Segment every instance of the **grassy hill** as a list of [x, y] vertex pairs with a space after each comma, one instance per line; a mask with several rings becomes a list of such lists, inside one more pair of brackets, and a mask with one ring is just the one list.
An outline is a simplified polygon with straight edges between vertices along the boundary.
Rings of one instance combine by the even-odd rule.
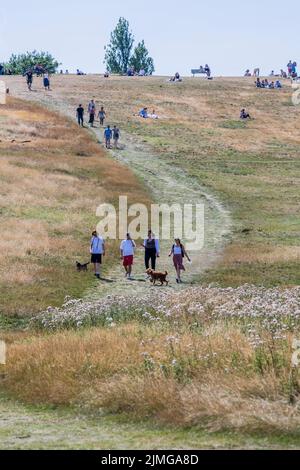
[[[91, 137], [70, 121], [37, 105], [10, 98], [6, 105], [0, 107], [1, 132], [0, 137], [1, 220], [0, 265], [0, 314], [10, 317], [36, 313], [50, 305], [61, 305], [66, 295], [77, 297], [83, 295], [84, 291], [94, 283], [91, 276], [79, 276], [75, 269], [75, 261], [85, 262], [89, 261], [89, 238], [97, 222], [96, 209], [103, 202], [115, 202], [121, 189], [122, 194], [127, 194], [132, 202], [148, 200], [141, 185], [127, 168], [113, 161]], [[106, 266], [108, 270], [118, 250], [117, 244], [112, 244]], [[127, 183], [131, 186], [129, 195]]]
[[[93, 97], [99, 106], [104, 105], [108, 115], [108, 122], [118, 124], [122, 130], [140, 137], [140, 141], [150, 143], [158, 158], [177, 166], [194, 177], [209, 191], [221, 200], [231, 212], [235, 224], [232, 242], [227, 248], [221, 263], [202, 278], [202, 282], [216, 282], [224, 286], [236, 286], [246, 283], [269, 285], [296, 285], [300, 283], [299, 264], [300, 249], [299, 188], [300, 162], [299, 157], [300, 129], [300, 108], [292, 104], [292, 89], [289, 81], [285, 81], [283, 90], [255, 89], [252, 78], [220, 78], [211, 82], [200, 79], [185, 79], [183, 83], [171, 84], [161, 77], [141, 78], [112, 77], [108, 80], [98, 76], [59, 76], [52, 79], [53, 91], [47, 96], [39, 90], [39, 83], [35, 84], [38, 91], [32, 95], [28, 94], [22, 78], [8, 78], [11, 90], [20, 96], [39, 101], [71, 115], [79, 102], [87, 103]], [[142, 106], [154, 109], [161, 119], [157, 121], [139, 119], [137, 113]], [[246, 107], [254, 119], [248, 122], [241, 122], [238, 117], [241, 107]]]

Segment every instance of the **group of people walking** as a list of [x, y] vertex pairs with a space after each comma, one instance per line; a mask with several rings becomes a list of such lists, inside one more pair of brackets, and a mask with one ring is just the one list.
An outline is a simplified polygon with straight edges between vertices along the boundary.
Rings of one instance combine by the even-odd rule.
[[[27, 85], [29, 91], [32, 91], [32, 89], [34, 73], [37, 73], [37, 71], [33, 69], [30, 69], [26, 71], [24, 75], [26, 77], [26, 81]], [[43, 84], [45, 91], [50, 91], [50, 76], [48, 72], [47, 71], [43, 71], [41, 74], [37, 74], [37, 76], [43, 76]]]
[[[110, 125], [104, 126], [107, 114], [103, 106], [102, 105], [97, 115], [97, 111], [95, 102], [93, 99], [89, 102], [87, 110], [89, 117], [89, 121], [90, 127], [96, 127], [94, 126], [96, 114], [100, 123], [100, 127], [105, 127], [104, 134], [105, 145], [107, 149], [111, 148], [111, 143], [113, 139], [113, 144], [114, 148], [118, 148], [118, 143], [121, 135], [120, 130], [117, 126], [111, 127]], [[84, 121], [85, 109], [80, 103], [76, 111], [76, 115], [79, 126], [84, 127]]]
[[[90, 243], [91, 263], [94, 265], [95, 277], [101, 280], [101, 267], [106, 251], [106, 245], [103, 237], [98, 234], [96, 230], [92, 234], [92, 238]], [[135, 242], [129, 233], [127, 233], [126, 238], [120, 243], [120, 255], [125, 272], [126, 279], [131, 280], [133, 279], [132, 274], [135, 254], [137, 247]], [[143, 242], [142, 246], [145, 252], [145, 259], [144, 257], [146, 271], [151, 267], [154, 272], [156, 269], [157, 259], [160, 258], [160, 243], [151, 230], [149, 230], [148, 235]], [[185, 271], [184, 262], [184, 258], [191, 262], [190, 258], [185, 248], [180, 239], [176, 239], [170, 251], [169, 257], [173, 257], [173, 262], [176, 273], [176, 281], [178, 284], [182, 283], [181, 276], [182, 271]]]

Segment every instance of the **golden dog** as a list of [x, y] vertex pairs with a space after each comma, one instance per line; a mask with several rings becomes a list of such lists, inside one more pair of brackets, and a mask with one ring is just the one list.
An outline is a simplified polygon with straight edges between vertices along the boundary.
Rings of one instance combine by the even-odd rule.
[[167, 279], [166, 279], [168, 275], [168, 272], [163, 273], [161, 272], [155, 272], [154, 270], [150, 269], [149, 268], [146, 272], [151, 279], [150, 282], [152, 282], [155, 286], [157, 281], [160, 281], [161, 285], [167, 284], [166, 285], [168, 286], [169, 283]]

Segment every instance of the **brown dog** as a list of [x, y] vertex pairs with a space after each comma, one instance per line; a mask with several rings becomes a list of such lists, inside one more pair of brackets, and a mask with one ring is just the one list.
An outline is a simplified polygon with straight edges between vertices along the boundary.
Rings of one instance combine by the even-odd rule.
[[166, 279], [168, 275], [168, 272], [163, 273], [161, 272], [155, 272], [154, 270], [150, 269], [149, 268], [146, 272], [151, 279], [150, 282], [152, 282], [155, 286], [157, 281], [160, 281], [162, 286], [163, 285], [165, 284], [168, 286], [169, 283], [167, 279]]

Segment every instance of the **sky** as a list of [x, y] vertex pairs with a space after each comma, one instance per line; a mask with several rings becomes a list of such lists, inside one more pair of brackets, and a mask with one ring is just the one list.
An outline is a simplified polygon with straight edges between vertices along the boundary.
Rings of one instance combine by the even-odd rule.
[[50, 51], [62, 64], [61, 68], [74, 72], [78, 68], [87, 73], [102, 73], [105, 69], [104, 60], [104, 47], [109, 41], [110, 34], [121, 15], [127, 19], [137, 41], [144, 39], [148, 49], [155, 62], [156, 75], [171, 75], [178, 71], [183, 75], [190, 75], [190, 70], [209, 63], [215, 76], [241, 76], [248, 67], [251, 71], [258, 66], [266, 75], [272, 70], [278, 71], [285, 66], [290, 59], [300, 62], [300, 53], [298, 43], [298, 28], [300, 4], [297, 0], [291, 0], [285, 4], [280, 0], [274, 0], [267, 2], [260, 0], [212, 0], [127, 0], [51, 0], [44, 2], [40, 0], [16, 0], [0, 5], [0, 62], [7, 60], [12, 53], [19, 53], [34, 49]]

